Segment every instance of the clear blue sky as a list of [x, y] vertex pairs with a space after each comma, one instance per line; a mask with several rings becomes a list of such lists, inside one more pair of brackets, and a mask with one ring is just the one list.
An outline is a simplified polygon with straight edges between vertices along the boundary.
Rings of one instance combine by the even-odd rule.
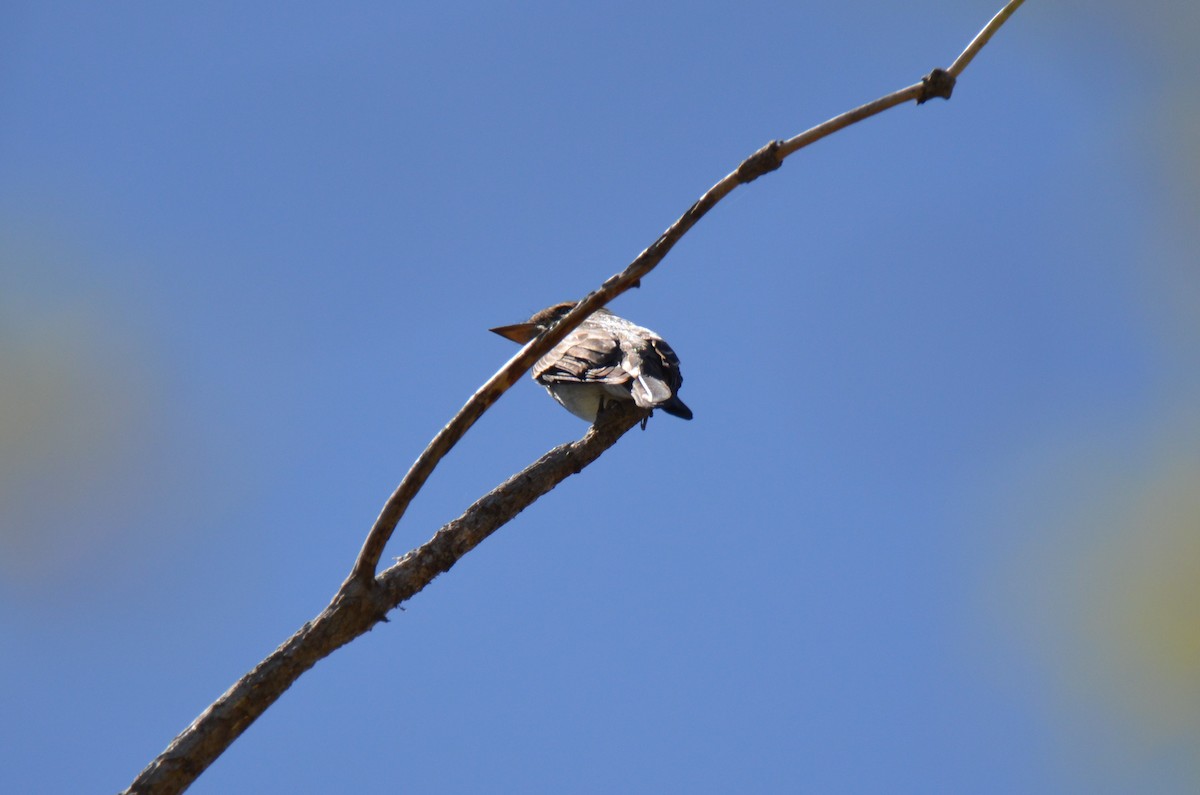
[[[616, 311], [660, 332], [681, 355], [693, 423], [661, 416], [536, 504], [382, 625], [311, 670], [198, 781], [191, 792], [660, 793], [1192, 793], [1200, 784], [1200, 562], [1197, 214], [1197, 12], [1169, 3], [1033, 3], [1016, 16], [963, 76], [952, 101], [899, 108], [811, 148], [718, 207]], [[342, 579], [379, 507], [429, 438], [515, 349], [485, 330], [585, 293], [622, 268], [705, 189], [752, 151], [948, 64], [1000, 2], [848, 3], [573, 4], [8, 3], [0, 14], [0, 637], [0, 792], [115, 792], [220, 693], [324, 605]], [[420, 543], [480, 494], [585, 426], [526, 379], [499, 403], [440, 467], [395, 534], [389, 557]]]

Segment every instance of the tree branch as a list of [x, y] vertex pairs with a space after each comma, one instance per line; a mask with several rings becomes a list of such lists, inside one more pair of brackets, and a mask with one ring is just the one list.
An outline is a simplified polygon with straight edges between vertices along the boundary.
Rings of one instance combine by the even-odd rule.
[[971, 62], [978, 53], [1016, 10], [1023, 4], [1024, 0], [1010, 0], [982, 29], [947, 70], [953, 77], [957, 78]]
[[834, 132], [907, 101], [924, 102], [933, 97], [949, 98], [956, 78], [1024, 0], [1011, 0], [973, 40], [948, 70], [935, 70], [921, 81], [842, 114], [785, 141], [773, 141], [753, 154], [706, 192], [622, 272], [609, 278], [554, 326], [529, 343], [480, 387], [423, 451], [384, 506], [368, 534], [351, 571], [328, 606], [211, 705], [141, 772], [125, 793], [179, 793], [188, 787], [225, 749], [295, 681], [316, 662], [383, 621], [389, 611], [412, 596], [506, 522], [562, 480], [584, 468], [646, 415], [628, 403], [606, 411], [582, 439], [556, 448], [473, 504], [464, 514], [439, 530], [432, 538], [376, 577], [382, 552], [407, 507], [438, 464], [480, 416], [540, 358], [597, 309], [640, 282], [708, 211], [737, 187], [779, 168], [786, 157]]
[[566, 478], [581, 471], [648, 415], [631, 403], [613, 403], [580, 440], [558, 446], [472, 504], [461, 516], [442, 527], [428, 542], [411, 551], [374, 579], [372, 589], [343, 588], [316, 618], [307, 623], [211, 705], [150, 764], [125, 791], [126, 795], [181, 793], [301, 675], [321, 659], [386, 619], [386, 613], [417, 593], [504, 524]]

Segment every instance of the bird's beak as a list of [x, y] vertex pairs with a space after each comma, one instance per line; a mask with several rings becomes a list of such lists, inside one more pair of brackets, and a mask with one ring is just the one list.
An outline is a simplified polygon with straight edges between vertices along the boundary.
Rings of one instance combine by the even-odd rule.
[[540, 330], [536, 324], [526, 322], [517, 324], [493, 328], [489, 330], [495, 333], [519, 344], [525, 344], [537, 336]]

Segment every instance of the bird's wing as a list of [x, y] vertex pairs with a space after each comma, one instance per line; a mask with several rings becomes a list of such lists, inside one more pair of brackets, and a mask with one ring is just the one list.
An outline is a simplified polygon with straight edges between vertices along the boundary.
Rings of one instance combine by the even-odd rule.
[[658, 338], [651, 339], [651, 345], [657, 357], [657, 363], [667, 377], [666, 379], [672, 391], [676, 393], [683, 383], [679, 358], [672, 348], [663, 340]]
[[631, 393], [637, 406], [651, 408], [669, 402], [682, 383], [678, 357], [666, 342], [656, 337], [648, 337], [648, 346], [639, 350], [624, 349], [621, 366], [631, 377]]
[[631, 375], [622, 368], [623, 355], [617, 340], [611, 334], [587, 328], [578, 328], [570, 334], [544, 357], [536, 363], [533, 369], [533, 377], [542, 382], [571, 383], [597, 383], [620, 384], [629, 380]]

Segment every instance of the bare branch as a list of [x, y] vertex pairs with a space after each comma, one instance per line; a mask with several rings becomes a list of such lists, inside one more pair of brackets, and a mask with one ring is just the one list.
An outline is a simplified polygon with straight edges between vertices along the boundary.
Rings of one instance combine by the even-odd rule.
[[526, 346], [480, 387], [420, 455], [378, 515], [348, 576], [329, 605], [218, 699], [140, 773], [125, 793], [180, 793], [189, 786], [239, 735], [306, 671], [318, 661], [386, 619], [386, 613], [416, 593], [510, 519], [565, 478], [580, 471], [645, 416], [629, 403], [607, 411], [580, 441], [559, 446], [476, 502], [462, 515], [377, 577], [375, 573], [382, 553], [401, 516], [442, 458], [491, 405], [546, 353], [593, 312], [641, 281], [700, 219], [732, 190], [780, 167], [787, 156], [843, 128], [909, 100], [921, 103], [933, 97], [949, 98], [956, 78], [1023, 0], [1013, 0], [989, 22], [948, 70], [936, 69], [919, 82], [833, 118], [790, 139], [768, 143], [713, 186], [622, 272], [609, 278], [558, 323]]
[[605, 412], [580, 440], [558, 446], [475, 502], [459, 517], [441, 528], [428, 542], [411, 551], [376, 578], [371, 589], [352, 586], [341, 590], [316, 618], [307, 623], [209, 707], [140, 774], [123, 795], [182, 793], [216, 758], [308, 669], [337, 649], [373, 628], [388, 612], [423, 589], [436, 576], [450, 569], [462, 556], [567, 477], [580, 472], [647, 415], [631, 403], [615, 403]]
[[956, 79], [966, 68], [983, 47], [1015, 11], [1023, 4], [1024, 0], [1010, 0], [985, 26], [947, 70]]

